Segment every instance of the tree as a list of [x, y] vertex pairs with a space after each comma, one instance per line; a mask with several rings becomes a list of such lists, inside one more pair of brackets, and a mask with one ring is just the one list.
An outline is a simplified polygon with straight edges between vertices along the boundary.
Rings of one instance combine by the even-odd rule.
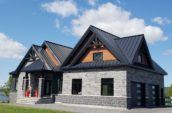
[[8, 80], [0, 89], [1, 93], [2, 91], [6, 96], [10, 96], [9, 95], [11, 88], [12, 84], [12, 80], [13, 80], [11, 75], [10, 75]]
[[166, 87], [165, 92], [166, 97], [172, 97], [172, 84], [170, 87]]

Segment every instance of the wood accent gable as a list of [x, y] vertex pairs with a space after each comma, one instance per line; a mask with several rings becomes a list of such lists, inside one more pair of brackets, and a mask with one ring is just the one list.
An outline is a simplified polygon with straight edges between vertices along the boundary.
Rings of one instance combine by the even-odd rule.
[[95, 53], [102, 52], [103, 54], [103, 61], [116, 60], [117, 60], [116, 56], [115, 56], [105, 47], [102, 47], [98, 48], [89, 48], [80, 60], [82, 62], [92, 62], [93, 60], [93, 54]]
[[56, 66], [60, 65], [59, 61], [58, 61], [52, 53], [50, 49], [47, 47], [46, 46], [45, 50], [47, 54], [51, 60], [55, 65]]

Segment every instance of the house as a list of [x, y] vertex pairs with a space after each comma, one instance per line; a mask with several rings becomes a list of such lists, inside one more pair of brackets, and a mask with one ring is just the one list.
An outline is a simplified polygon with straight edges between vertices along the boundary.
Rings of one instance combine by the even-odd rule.
[[46, 41], [40, 46], [33, 45], [28, 52], [15, 71], [10, 73], [13, 75], [14, 81], [13, 89], [17, 88], [17, 93], [11, 93], [14, 98], [17, 94], [16, 102], [20, 103], [24, 102], [25, 103], [29, 102], [38, 103], [49, 102], [77, 104], [107, 106], [128, 108], [137, 107], [155, 107], [164, 105], [164, 75], [168, 75], [151, 57], [145, 38], [143, 34], [139, 35], [124, 37], [121, 38], [100, 29], [93, 26], [90, 26], [73, 49], [65, 46]]

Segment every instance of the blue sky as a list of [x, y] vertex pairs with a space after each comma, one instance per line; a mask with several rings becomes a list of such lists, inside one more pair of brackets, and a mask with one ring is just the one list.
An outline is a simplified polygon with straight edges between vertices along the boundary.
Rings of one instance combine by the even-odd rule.
[[92, 24], [116, 35], [124, 36], [131, 35], [140, 34], [144, 33], [148, 43], [151, 54], [153, 59], [157, 62], [168, 72], [168, 76], [165, 77], [165, 86], [172, 84], [172, 31], [171, 33], [172, 25], [172, 15], [170, 12], [172, 9], [172, 1], [170, 0], [163, 1], [163, 0], [156, 1], [150, 0], [93, 0], [71, 0], [67, 1], [51, 0], [0, 0], [0, 86], [7, 80], [9, 75], [8, 73], [16, 68], [19, 63], [24, 55], [32, 44], [36, 44], [40, 45], [44, 40], [47, 40], [73, 47], [77, 42], [80, 38], [83, 33], [90, 24]]

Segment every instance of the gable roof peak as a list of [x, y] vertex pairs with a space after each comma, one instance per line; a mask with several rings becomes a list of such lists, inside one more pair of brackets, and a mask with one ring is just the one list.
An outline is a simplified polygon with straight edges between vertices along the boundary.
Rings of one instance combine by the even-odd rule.
[[94, 29], [96, 29], [103, 32], [107, 34], [115, 37], [116, 38], [120, 38], [120, 37], [115, 35], [111, 33], [101, 29], [92, 25], [90, 25], [89, 28]]
[[38, 48], [41, 47], [41, 46], [34, 44], [33, 44], [30, 46], [36, 48], [34, 47]]

